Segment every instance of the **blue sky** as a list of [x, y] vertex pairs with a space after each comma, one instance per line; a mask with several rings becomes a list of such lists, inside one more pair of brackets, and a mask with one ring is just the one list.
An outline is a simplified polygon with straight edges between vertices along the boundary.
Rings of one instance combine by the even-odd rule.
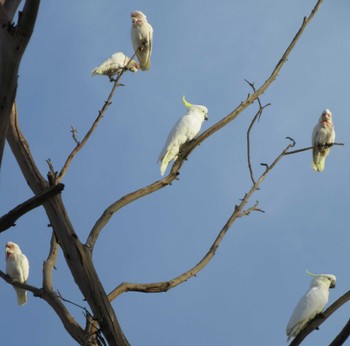
[[[185, 110], [180, 98], [184, 93], [190, 103], [205, 105], [209, 110], [209, 121], [203, 124], [203, 131], [231, 112], [251, 92], [244, 78], [260, 86], [268, 77], [316, 1], [255, 0], [189, 1], [63, 1], [58, 2], [42, 1], [35, 30], [20, 69], [17, 97], [20, 124], [41, 172], [45, 175], [48, 170], [45, 159], [50, 158], [56, 170], [60, 169], [74, 145], [70, 132], [72, 125], [78, 128], [80, 140], [98, 114], [112, 86], [107, 77], [91, 77], [91, 70], [117, 50], [132, 55], [130, 12], [136, 9], [145, 12], [154, 29], [154, 46], [150, 71], [125, 74], [111, 106], [88, 143], [73, 161], [64, 179], [63, 200], [80, 240], [85, 241], [92, 227], [105, 208], [123, 195], [160, 179], [159, 166], [155, 163], [171, 128]], [[194, 278], [167, 293], [157, 294], [125, 293], [112, 303], [124, 331], [132, 346], [219, 345], [284, 345], [286, 340], [285, 328], [294, 307], [309, 285], [310, 279], [305, 272], [306, 268], [315, 273], [331, 273], [337, 276], [337, 287], [330, 292], [330, 303], [350, 289], [348, 211], [350, 160], [348, 146], [332, 148], [323, 173], [315, 173], [311, 168], [311, 152], [285, 157], [262, 184], [250, 203], [258, 200], [265, 213], [254, 213], [237, 221], [227, 235], [210, 264]], [[122, 209], [106, 226], [95, 248], [94, 261], [107, 292], [123, 281], [138, 282], [164, 281], [181, 274], [199, 261], [209, 248], [235, 206], [251, 185], [246, 159], [246, 130], [257, 108], [254, 104], [233, 122], [199, 146], [182, 168], [179, 181]], [[252, 161], [257, 175], [263, 171], [260, 162], [270, 163], [287, 144], [286, 135], [295, 138], [298, 148], [309, 146], [313, 127], [323, 109], [328, 107], [333, 113], [337, 142], [348, 142], [350, 123], [348, 112], [350, 5], [349, 0], [332, 0], [324, 3], [290, 56], [277, 79], [261, 98], [263, 104], [272, 103], [252, 132]], [[14, 289], [0, 280], [2, 336], [8, 346], [27, 345], [75, 345], [48, 304], [29, 294], [27, 306], [17, 307]], [[18, 243], [30, 261], [30, 284], [41, 286], [42, 264], [49, 250], [50, 231], [44, 211], [40, 208], [21, 218], [15, 227], [0, 235], [3, 248], [8, 240]], [[0, 176], [1, 191], [0, 210], [3, 214], [32, 195], [7, 146]], [[347, 307], [343, 306], [335, 315], [304, 341], [303, 345], [328, 345], [348, 320]], [[54, 277], [54, 287], [67, 299], [83, 305], [82, 297], [75, 285], [60, 252]], [[83, 323], [82, 310], [69, 306], [76, 319]]]

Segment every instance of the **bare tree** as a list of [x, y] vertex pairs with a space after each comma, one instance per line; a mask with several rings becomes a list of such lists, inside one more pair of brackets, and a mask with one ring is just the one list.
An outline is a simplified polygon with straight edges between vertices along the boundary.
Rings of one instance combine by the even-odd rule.
[[[285, 155], [313, 148], [306, 148], [293, 151], [289, 150], [296, 144], [290, 137], [287, 144], [270, 164], [264, 163], [265, 170], [257, 178], [251, 163], [250, 152], [250, 134], [252, 128], [268, 105], [262, 105], [260, 97], [276, 78], [305, 29], [317, 12], [323, 1], [319, 0], [308, 17], [305, 17], [298, 31], [265, 83], [256, 89], [254, 83], [248, 82], [253, 92], [229, 114], [211, 127], [194, 140], [184, 145], [168, 176], [149, 185], [125, 195], [106, 208], [91, 230], [85, 242], [81, 239], [72, 226], [61, 197], [63, 187], [62, 180], [76, 154], [80, 151], [93, 133], [111, 103], [114, 92], [120, 86], [119, 82], [123, 75], [124, 71], [119, 74], [106, 101], [82, 141], [77, 140], [74, 128], [72, 132], [76, 145], [68, 157], [60, 172], [56, 172], [52, 163], [48, 160], [49, 172], [46, 179], [39, 171], [24, 135], [20, 129], [15, 101], [18, 68], [24, 51], [32, 33], [40, 1], [27, 0], [16, 25], [12, 21], [19, 5], [20, 1], [0, 0], [1, 27], [0, 42], [0, 156], [1, 158], [6, 137], [24, 177], [35, 196], [14, 208], [0, 219], [0, 233], [12, 227], [17, 219], [34, 208], [43, 206], [53, 232], [48, 256], [43, 266], [42, 288], [16, 282], [1, 271], [0, 276], [6, 281], [16, 287], [24, 288], [46, 301], [58, 315], [68, 333], [81, 345], [130, 345], [121, 328], [111, 302], [123, 293], [130, 291], [152, 293], [165, 292], [181, 284], [194, 276], [208, 264], [215, 254], [225, 235], [236, 220], [254, 211], [262, 212], [257, 201], [249, 206], [250, 199], [270, 172]], [[114, 214], [127, 205], [143, 197], [168, 186], [178, 177], [183, 163], [201, 143], [235, 119], [254, 103], [258, 104], [258, 109], [247, 131], [247, 161], [252, 184], [240, 201], [234, 208], [207, 253], [194, 265], [180, 275], [165, 281], [150, 283], [138, 283], [122, 282], [109, 293], [105, 292], [104, 288], [96, 271], [92, 257], [95, 245], [102, 231]], [[90, 309], [83, 308], [86, 320], [85, 326], [81, 326], [73, 317], [65, 304], [66, 300], [53, 287], [52, 272], [59, 249], [63, 252], [68, 267], [76, 284], [84, 297]], [[296, 345], [310, 332], [319, 326], [323, 320], [317, 318], [291, 344]], [[331, 307], [323, 314], [327, 317], [336, 310]], [[344, 304], [348, 300], [341, 297], [336, 305]], [[348, 326], [341, 336], [348, 335]]]

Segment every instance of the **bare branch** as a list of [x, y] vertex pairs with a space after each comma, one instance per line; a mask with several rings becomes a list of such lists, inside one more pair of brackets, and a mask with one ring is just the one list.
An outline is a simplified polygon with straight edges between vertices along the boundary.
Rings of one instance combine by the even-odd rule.
[[301, 344], [301, 343], [310, 333], [319, 328], [319, 326], [323, 323], [338, 309], [343, 305], [350, 300], [350, 291], [348, 291], [336, 301], [327, 309], [321, 314], [318, 315], [306, 325], [306, 327], [300, 331], [300, 332], [293, 340], [290, 344], [289, 346], [296, 346]]
[[342, 330], [337, 336], [330, 344], [329, 346], [340, 346], [344, 344], [344, 343], [348, 338], [350, 334], [350, 318]]
[[265, 83], [255, 92], [251, 95], [248, 95], [247, 99], [228, 115], [204, 132], [197, 138], [183, 145], [177, 159], [174, 163], [167, 177], [161, 180], [159, 180], [143, 188], [139, 189], [124, 196], [109, 206], [102, 214], [93, 227], [86, 242], [86, 246], [92, 251], [99, 235], [103, 228], [117, 211], [128, 204], [134, 201], [158, 190], [170, 184], [176, 179], [179, 174], [180, 169], [184, 162], [192, 151], [206, 139], [235, 119], [235, 118], [257, 99], [271, 84], [277, 77], [279, 72], [287, 60], [290, 53], [301, 36], [303, 32], [318, 10], [323, 0], [318, 0], [318, 1], [308, 18], [304, 18], [302, 25], [273, 71]]
[[[80, 141], [76, 141], [77, 144], [66, 160], [63, 167], [61, 171], [58, 175], [56, 181], [58, 183], [61, 181], [67, 170], [71, 162], [77, 153], [81, 150], [88, 140], [98, 125], [100, 121], [103, 117], [112, 102], [111, 101], [117, 87], [122, 85], [118, 83], [120, 79], [126, 70], [130, 63], [133, 58], [135, 57], [136, 53], [129, 59], [129, 61], [115, 80], [112, 88], [107, 99], [99, 112], [97, 117], [88, 131], [81, 142]], [[74, 131], [73, 133], [73, 139], [74, 137]]]
[[201, 260], [193, 267], [179, 276], [168, 281], [155, 283], [122, 283], [109, 293], [108, 297], [111, 301], [118, 297], [121, 294], [128, 291], [134, 291], [148, 293], [154, 293], [165, 292], [181, 284], [194, 276], [205, 267], [214, 256], [217, 250], [228, 230], [229, 230], [236, 219], [248, 214], [252, 211], [261, 209], [257, 209], [258, 201], [253, 207], [243, 210], [249, 199], [256, 190], [258, 190], [259, 186], [269, 173], [292, 146], [290, 143], [265, 171], [244, 197], [239, 205], [236, 205], [233, 212], [219, 233], [209, 250]]
[[[0, 53], [0, 167], [2, 159], [6, 136], [9, 124], [10, 113], [14, 103], [17, 89], [17, 82], [19, 66], [24, 52], [32, 34], [36, 19], [40, 0], [27, 0], [16, 27], [11, 23], [18, 0], [10, 4], [10, 1], [6, 1], [5, 5], [0, 7], [0, 44], [1, 48]], [[5, 6], [9, 10], [8, 14], [5, 10]]]
[[16, 220], [33, 209], [43, 204], [47, 200], [52, 197], [62, 192], [64, 188], [64, 184], [59, 184], [48, 188], [38, 195], [33, 197], [22, 203], [16, 207], [0, 218], [0, 233], [15, 225]]
[[[251, 162], [250, 138], [250, 133], [257, 119], [259, 121], [263, 111], [266, 107], [270, 106], [270, 102], [264, 106], [262, 106], [259, 96], [257, 99], [259, 107], [259, 108], [250, 125], [248, 128], [247, 133], [247, 155], [248, 167], [250, 174], [251, 179], [253, 184], [255, 184], [255, 181], [252, 167]], [[247, 80], [245, 81], [250, 85], [253, 90], [254, 94], [256, 92], [255, 85]]]
[[[106, 339], [110, 345], [116, 345], [120, 346], [129, 345], [128, 341], [122, 331], [115, 313], [109, 301], [92, 262], [92, 258], [89, 251], [82, 245], [71, 223], [60, 196], [58, 195], [46, 201], [43, 205], [55, 233], [58, 242], [62, 248], [65, 259], [75, 281], [91, 309]], [[29, 147], [18, 125], [16, 108], [11, 114], [9, 130], [7, 134], [7, 139], [13, 153], [20, 167], [25, 179], [36, 195], [48, 186], [47, 182], [40, 174], [30, 153]], [[55, 304], [56, 297], [48, 291], [47, 294], [49, 304]], [[63, 307], [65, 306], [60, 302]]]

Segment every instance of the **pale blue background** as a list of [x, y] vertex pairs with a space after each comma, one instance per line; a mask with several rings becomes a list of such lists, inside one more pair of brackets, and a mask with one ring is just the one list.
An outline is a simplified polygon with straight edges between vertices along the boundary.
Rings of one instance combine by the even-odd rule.
[[[124, 74], [122, 81], [126, 86], [118, 89], [110, 108], [86, 146], [76, 157], [63, 181], [65, 187], [63, 199], [77, 233], [84, 242], [96, 220], [108, 205], [128, 193], [161, 178], [156, 161], [171, 127], [186, 110], [180, 99], [184, 93], [191, 103], [203, 104], [209, 108], [209, 121], [202, 126], [206, 129], [232, 111], [251, 91], [245, 82], [245, 78], [260, 86], [268, 77], [316, 1], [294, 0], [202, 1], [65, 1], [42, 1], [35, 30], [20, 69], [17, 99], [21, 127], [28, 141], [37, 164], [44, 176], [48, 170], [45, 160], [50, 158], [56, 170], [60, 169], [74, 145], [70, 132], [71, 124], [78, 128], [80, 140], [92, 123], [113, 85], [104, 77], [91, 77], [91, 70], [116, 50], [132, 55], [130, 11], [137, 9], [145, 12], [154, 29], [154, 46], [151, 71]], [[330, 293], [330, 303], [350, 289], [349, 175], [350, 171], [349, 150], [348, 146], [333, 148], [323, 173], [315, 173], [311, 168], [311, 152], [306, 152], [284, 158], [249, 202], [251, 206], [258, 199], [266, 214], [254, 213], [237, 221], [224, 240], [210, 264], [196, 277], [167, 293], [159, 294], [125, 293], [112, 303], [121, 325], [132, 346], [285, 345], [285, 328], [294, 307], [311, 280], [305, 273], [306, 268], [315, 273], [331, 273], [337, 276], [337, 287]], [[107, 292], [123, 281], [140, 282], [163, 281], [177, 276], [198, 262], [206, 252], [239, 200], [251, 186], [246, 159], [246, 129], [257, 108], [254, 104], [236, 120], [203, 143], [183, 166], [179, 181], [126, 207], [114, 216], [101, 235], [95, 249], [94, 260]], [[271, 162], [288, 143], [286, 136], [294, 137], [298, 148], [309, 146], [312, 129], [323, 109], [328, 107], [333, 112], [337, 141], [349, 144], [350, 126], [349, 110], [350, 4], [349, 0], [331, 0], [324, 3], [292, 53], [278, 78], [262, 97], [262, 103], [272, 102], [253, 131], [252, 152], [256, 175], [261, 172], [260, 162]], [[7, 346], [28, 345], [75, 345], [50, 307], [43, 301], [29, 294], [27, 306], [17, 307], [13, 288], [0, 280], [0, 301], [1, 335]], [[8, 239], [19, 243], [30, 262], [30, 284], [41, 286], [42, 264], [47, 255], [51, 233], [45, 213], [39, 208], [19, 220], [16, 227], [0, 235], [2, 249]], [[7, 146], [0, 176], [1, 192], [0, 210], [3, 214], [32, 195]], [[316, 346], [328, 345], [349, 318], [349, 305], [345, 305], [302, 345]], [[85, 305], [60, 253], [54, 277], [54, 286], [66, 299]], [[82, 311], [74, 306], [68, 306], [78, 321], [84, 322]], [[4, 271], [4, 258], [0, 263]]]

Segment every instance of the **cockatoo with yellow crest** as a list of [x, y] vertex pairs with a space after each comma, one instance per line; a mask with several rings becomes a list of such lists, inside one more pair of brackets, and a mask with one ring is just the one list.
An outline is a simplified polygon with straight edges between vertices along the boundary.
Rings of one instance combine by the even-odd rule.
[[112, 76], [120, 73], [125, 68], [132, 72], [136, 72], [141, 67], [136, 61], [132, 59], [132, 60], [123, 53], [121, 52], [116, 52], [97, 67], [92, 71], [92, 76], [99, 75], [107, 75], [112, 81]]
[[208, 110], [205, 106], [199, 105], [193, 105], [186, 101], [185, 97], [183, 95], [183, 101], [185, 105], [188, 109], [186, 114], [178, 120], [172, 129], [168, 136], [167, 140], [161, 153], [159, 157], [159, 162], [161, 163], [160, 170], [162, 177], [170, 161], [176, 160], [181, 146], [185, 143], [192, 140], [199, 132], [201, 128], [203, 121], [208, 119]]
[[300, 300], [293, 312], [286, 329], [286, 333], [288, 337], [288, 342], [291, 337], [296, 337], [299, 333], [307, 324], [310, 321], [318, 314], [322, 312], [325, 306], [328, 302], [329, 296], [329, 288], [334, 288], [336, 285], [336, 277], [331, 274], [320, 274], [316, 275], [311, 273], [307, 271], [308, 274], [313, 277], [311, 284], [309, 289]]
[[[12, 242], [7, 242], [5, 250], [6, 266], [6, 273], [14, 280], [20, 283], [26, 283], [29, 275], [29, 263], [27, 258], [21, 251], [18, 245]], [[18, 305], [22, 305], [26, 303], [27, 299], [27, 291], [21, 288], [13, 287], [16, 291]]]
[[320, 116], [318, 124], [314, 127], [312, 136], [313, 156], [313, 160], [312, 167], [315, 171], [320, 172], [324, 170], [325, 164], [325, 160], [328, 155], [330, 151], [330, 147], [324, 147], [324, 145], [329, 145], [334, 143], [335, 139], [335, 134], [331, 111], [329, 109], [325, 109]]
[[153, 36], [153, 30], [152, 26], [148, 23], [146, 15], [140, 11], [133, 11], [131, 14], [132, 23], [131, 34], [132, 44], [135, 51], [141, 67], [141, 70], [150, 70], [150, 62], [152, 50]]

